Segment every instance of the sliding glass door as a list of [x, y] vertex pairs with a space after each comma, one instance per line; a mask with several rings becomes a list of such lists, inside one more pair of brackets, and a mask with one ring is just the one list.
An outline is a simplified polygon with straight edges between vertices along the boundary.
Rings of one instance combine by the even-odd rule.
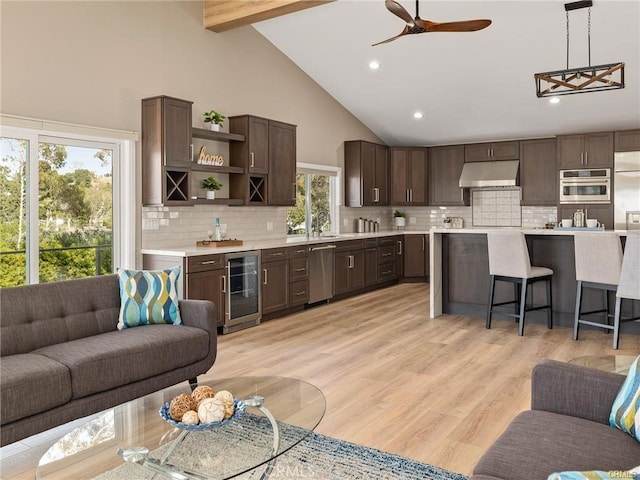
[[0, 182], [2, 189], [0, 200], [0, 287], [54, 281], [113, 273], [114, 250], [117, 234], [114, 218], [118, 199], [114, 178], [117, 179], [118, 145], [114, 144], [36, 135], [25, 138], [0, 137]]

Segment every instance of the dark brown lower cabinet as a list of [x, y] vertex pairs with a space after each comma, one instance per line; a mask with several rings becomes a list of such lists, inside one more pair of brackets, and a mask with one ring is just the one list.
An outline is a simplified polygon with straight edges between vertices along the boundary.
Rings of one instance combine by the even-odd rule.
[[365, 287], [365, 249], [355, 250], [336, 252], [334, 256], [334, 294], [337, 295], [354, 291]]
[[187, 291], [185, 296], [189, 299], [208, 300], [215, 304], [217, 319], [217, 326], [221, 327], [224, 323], [226, 311], [225, 292], [225, 269], [211, 270], [186, 274], [186, 285]]
[[289, 261], [285, 259], [262, 264], [262, 315], [271, 313], [288, 308], [289, 304]]
[[428, 246], [428, 236], [424, 235], [404, 235], [404, 277], [424, 277], [428, 275], [428, 269], [427, 267], [429, 251]]
[[378, 252], [376, 239], [367, 239], [367, 247], [365, 251], [365, 286], [375, 285], [378, 281]]

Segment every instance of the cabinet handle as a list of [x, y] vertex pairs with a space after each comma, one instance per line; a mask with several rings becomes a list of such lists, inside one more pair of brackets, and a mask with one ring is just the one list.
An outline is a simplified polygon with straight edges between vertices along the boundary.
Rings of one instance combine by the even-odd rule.
[[354, 257], [353, 255], [349, 255], [348, 258], [348, 268], [350, 269], [354, 268]]
[[373, 191], [374, 195], [374, 202], [379, 202], [379, 188], [375, 187], [374, 187]]
[[588, 152], [585, 152], [585, 165], [588, 165]]
[[585, 164], [584, 163], [584, 152], [581, 152], [581, 165]]
[[253, 168], [255, 165], [255, 157], [254, 152], [250, 152], [250, 168]]
[[302, 292], [298, 292], [293, 295], [297, 296], [306, 295], [306, 291], [300, 291]]
[[273, 257], [280, 256], [284, 255], [284, 252], [276, 252], [268, 254], [269, 257]]
[[296, 185], [295, 181], [292, 185], [293, 189], [292, 200], [296, 200]]
[[297, 272], [301, 272], [306, 271], [306, 268], [298, 268], [293, 271]]
[[266, 285], [268, 284], [268, 273], [267, 269], [263, 269], [264, 279], [263, 284]]
[[199, 264], [201, 265], [205, 265], [216, 264], [217, 262], [216, 260], [213, 260], [209, 261], [204, 261]]
[[403, 253], [403, 246], [402, 241], [398, 240], [397, 242], [398, 246], [398, 255], [402, 255]]
[[194, 145], [192, 144], [190, 144], [190, 154], [191, 162], [195, 161], [194, 160]]
[[227, 287], [227, 281], [226, 283], [227, 278], [226, 275], [224, 275], [221, 277], [222, 281], [222, 287], [221, 289], [222, 293], [226, 293]]
[[461, 188], [460, 188], [461, 202], [464, 203], [464, 190]]
[[411, 189], [409, 189], [410, 195], [410, 202], [413, 202], [413, 190]]
[[487, 150], [487, 156], [490, 157], [491, 157], [491, 150], [489, 147]]
[[303, 249], [299, 249], [301, 250], [295, 250], [294, 254], [295, 253], [299, 253], [298, 254], [302, 253], [306, 253], [307, 250]]
[[393, 255], [392, 251], [391, 253], [384, 253], [380, 255], [383, 257], [385, 257]]
[[406, 189], [405, 194], [405, 201], [408, 202], [409, 202], [409, 189]]

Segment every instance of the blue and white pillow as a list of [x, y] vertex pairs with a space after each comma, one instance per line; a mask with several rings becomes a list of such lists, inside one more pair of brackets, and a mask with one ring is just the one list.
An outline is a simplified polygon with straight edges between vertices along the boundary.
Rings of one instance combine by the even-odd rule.
[[121, 330], [127, 328], [143, 325], [158, 324], [172, 324], [177, 325], [182, 323], [179, 310], [178, 287], [178, 281], [180, 274], [180, 267], [176, 267], [166, 270], [136, 270], [118, 269], [117, 273], [119, 277], [121, 304], [117, 328]]
[[609, 421], [610, 425], [623, 431], [629, 434], [640, 442], [640, 371], [639, 367], [640, 359], [639, 355], [632, 364], [628, 373], [627, 377], [614, 401], [610, 414]]

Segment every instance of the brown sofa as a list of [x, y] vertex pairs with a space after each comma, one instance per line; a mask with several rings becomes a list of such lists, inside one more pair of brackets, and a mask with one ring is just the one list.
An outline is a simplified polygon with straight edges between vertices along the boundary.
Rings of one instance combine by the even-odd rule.
[[640, 465], [640, 443], [630, 435], [609, 425], [608, 419], [612, 404], [625, 377], [571, 364], [543, 359], [535, 367], [532, 374], [532, 396], [531, 409], [518, 415], [478, 462], [469, 480], [507, 479], [512, 480], [545, 480], [551, 473], [563, 471], [618, 470], [628, 470]]
[[217, 351], [216, 319], [214, 305], [209, 301], [183, 300], [179, 305], [183, 325], [147, 325], [117, 331], [120, 302], [119, 283], [116, 274], [82, 279], [0, 289], [0, 429], [2, 446], [84, 416], [89, 415], [186, 380], [195, 381], [196, 376], [207, 372], [214, 363]]

